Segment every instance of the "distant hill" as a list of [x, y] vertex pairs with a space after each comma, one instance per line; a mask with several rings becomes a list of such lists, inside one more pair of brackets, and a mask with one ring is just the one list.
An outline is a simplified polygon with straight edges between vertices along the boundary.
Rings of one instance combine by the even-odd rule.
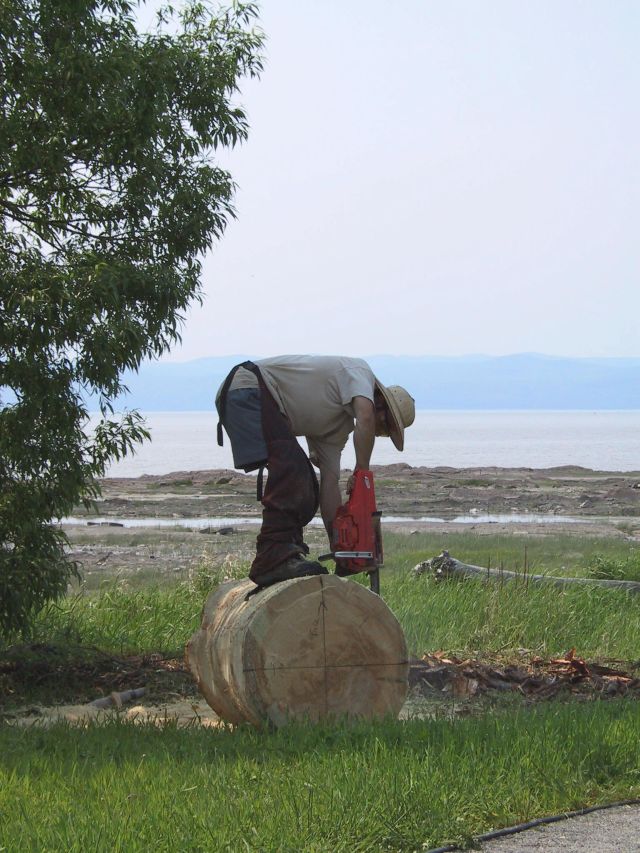
[[[404, 385], [414, 396], [419, 409], [479, 410], [508, 409], [640, 409], [640, 358], [568, 358], [531, 354], [518, 354], [500, 357], [478, 356], [446, 357], [420, 356], [364, 356], [382, 383]], [[146, 411], [195, 411], [212, 409], [217, 388], [233, 365], [248, 357], [236, 355], [201, 359], [180, 363], [157, 362], [144, 364], [138, 373], [124, 376], [131, 393], [119, 400], [121, 405]]]

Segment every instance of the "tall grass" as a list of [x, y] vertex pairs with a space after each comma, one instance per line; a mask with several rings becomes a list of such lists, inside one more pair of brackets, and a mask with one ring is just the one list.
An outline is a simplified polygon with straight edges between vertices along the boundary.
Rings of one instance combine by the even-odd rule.
[[[640, 600], [622, 591], [583, 587], [562, 590], [552, 587], [526, 585], [525, 581], [505, 583], [476, 580], [435, 582], [429, 575], [415, 577], [405, 568], [384, 568], [381, 580], [382, 595], [403, 625], [411, 654], [420, 654], [438, 649], [474, 654], [484, 651], [509, 653], [524, 648], [541, 655], [555, 655], [575, 646], [581, 654], [594, 658], [637, 659], [640, 655]], [[200, 611], [208, 590], [216, 585], [220, 577], [203, 574], [197, 583], [184, 582], [172, 587], [150, 587], [132, 590], [117, 582], [103, 588], [99, 595], [77, 595], [47, 609], [39, 618], [32, 637], [37, 641], [93, 645], [117, 654], [155, 652], [181, 654], [185, 643], [199, 624]]]
[[[617, 566], [623, 561], [637, 560], [639, 551], [620, 538], [597, 539], [564, 535], [522, 539], [511, 536], [475, 536], [467, 532], [442, 538], [442, 534], [385, 534], [385, 561], [381, 581], [382, 594], [403, 625], [412, 654], [438, 649], [474, 653], [479, 651], [507, 653], [524, 647], [542, 655], [561, 653], [574, 646], [589, 657], [634, 659], [640, 656], [640, 601], [624, 592], [584, 587], [564, 590], [526, 585], [526, 581], [504, 584], [479, 580], [435, 582], [428, 576], [414, 577], [410, 570], [424, 558], [437, 554], [444, 544], [463, 561], [498, 566], [501, 556], [505, 568], [523, 567], [525, 547], [529, 571], [588, 575], [594, 565]], [[154, 651], [181, 654], [185, 642], [197, 627], [204, 598], [228, 574], [240, 578], [248, 573], [248, 564], [237, 561], [223, 568], [205, 566], [189, 580], [169, 585], [130, 588], [126, 581], [104, 584], [99, 593], [77, 593], [46, 609], [37, 620], [32, 639], [93, 645], [117, 653]]]
[[[510, 652], [523, 648], [542, 655], [559, 654], [573, 647], [589, 657], [635, 659], [640, 655], [640, 599], [624, 592], [586, 587], [560, 589], [553, 587], [527, 585], [525, 571], [570, 576], [591, 575], [594, 565], [615, 566], [638, 562], [640, 549], [621, 539], [577, 536], [565, 534], [522, 538], [515, 536], [477, 536], [467, 533], [445, 535], [439, 534], [385, 535], [386, 563], [381, 582], [383, 596], [397, 615], [405, 631], [410, 649], [415, 653], [439, 648], [467, 653], [486, 652]], [[522, 571], [522, 581], [505, 583], [477, 580], [435, 582], [428, 576], [414, 577], [410, 569], [427, 557], [436, 554], [444, 547], [464, 562]]]
[[118, 654], [156, 652], [180, 654], [185, 642], [198, 625], [204, 597], [189, 582], [167, 587], [149, 586], [143, 589], [129, 589], [126, 583], [114, 582], [103, 586], [98, 594], [87, 596], [80, 593], [68, 597], [60, 603], [49, 606], [41, 613], [34, 626], [31, 637], [33, 641], [66, 643], [99, 647], [104, 651]]
[[478, 535], [471, 531], [451, 532], [422, 532], [411, 534], [384, 531], [385, 565], [395, 568], [410, 568], [425, 559], [435, 556], [445, 549], [460, 560], [477, 565], [521, 572], [526, 568], [528, 572], [569, 576], [588, 576], [593, 562], [601, 559], [604, 563], [618, 562], [636, 564], [640, 558], [640, 546], [617, 537], [588, 536], [584, 534], [547, 532], [541, 536], [514, 531], [500, 534]]
[[587, 587], [561, 589], [543, 586], [527, 586], [524, 581], [504, 583], [473, 580], [436, 582], [428, 576], [413, 577], [405, 572], [390, 572], [383, 576], [382, 587], [385, 599], [403, 626], [409, 647], [415, 654], [441, 648], [468, 654], [507, 652], [525, 649], [544, 656], [560, 654], [575, 646], [581, 654], [593, 658], [619, 658], [629, 660], [637, 658], [640, 651], [640, 599], [625, 592]]
[[602, 554], [598, 554], [593, 557], [587, 567], [587, 575], [594, 578], [605, 579], [640, 581], [640, 549], [630, 549], [629, 553], [623, 556], [606, 556]]
[[531, 711], [475, 719], [392, 722], [351, 726], [290, 727], [273, 734], [240, 729], [234, 731], [142, 726], [117, 722], [81, 729], [60, 725], [49, 730], [0, 728], [0, 850], [214, 851], [409, 851], [427, 849], [452, 840], [462, 841], [492, 828], [593, 803], [640, 794], [640, 708], [632, 702], [621, 701], [577, 706], [548, 706]]

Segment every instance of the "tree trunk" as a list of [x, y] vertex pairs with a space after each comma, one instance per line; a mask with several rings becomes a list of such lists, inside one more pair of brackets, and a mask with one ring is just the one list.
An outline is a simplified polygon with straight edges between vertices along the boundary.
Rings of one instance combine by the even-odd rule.
[[279, 726], [294, 718], [315, 721], [328, 717], [379, 718], [398, 715], [407, 693], [408, 657], [404, 635], [398, 621], [382, 599], [357, 583], [326, 575], [286, 581], [246, 598], [255, 587], [249, 580], [225, 582], [209, 595], [203, 610], [202, 625], [187, 644], [186, 660], [206, 701], [221, 718], [231, 723], [249, 722], [257, 726], [268, 724]]

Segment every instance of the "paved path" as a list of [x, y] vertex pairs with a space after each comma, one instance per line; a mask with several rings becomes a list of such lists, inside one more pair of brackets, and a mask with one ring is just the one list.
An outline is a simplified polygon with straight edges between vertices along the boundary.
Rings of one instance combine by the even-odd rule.
[[530, 829], [513, 835], [482, 843], [480, 847], [482, 853], [617, 853], [640, 853], [640, 805], [630, 805], [595, 811], [591, 813]]

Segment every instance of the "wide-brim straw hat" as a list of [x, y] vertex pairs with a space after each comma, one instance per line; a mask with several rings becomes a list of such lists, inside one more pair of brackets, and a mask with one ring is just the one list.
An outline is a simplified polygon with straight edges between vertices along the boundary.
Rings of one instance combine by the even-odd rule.
[[376, 379], [376, 387], [386, 402], [388, 415], [387, 419], [391, 439], [398, 450], [402, 451], [404, 447], [404, 430], [414, 422], [415, 416], [415, 401], [403, 387], [395, 385], [386, 387]]

